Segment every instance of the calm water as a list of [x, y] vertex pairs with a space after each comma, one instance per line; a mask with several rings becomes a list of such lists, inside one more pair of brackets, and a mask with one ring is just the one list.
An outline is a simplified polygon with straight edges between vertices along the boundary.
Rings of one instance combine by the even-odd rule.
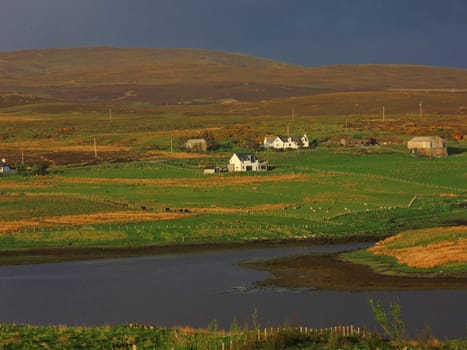
[[237, 267], [236, 262], [314, 252], [329, 252], [358, 246], [343, 245], [339, 246], [319, 246], [246, 249], [166, 255], [135, 258], [52, 264], [0, 267], [0, 322], [82, 325], [117, 324], [136, 322], [165, 326], [178, 325], [189, 325], [195, 327], [205, 327], [215, 318], [221, 327], [228, 328], [234, 318], [240, 323], [251, 320], [252, 313], [257, 310], [261, 326], [281, 325], [286, 322], [311, 327], [325, 327], [342, 324], [374, 327], [373, 317], [369, 309], [368, 302], [369, 297], [385, 302], [393, 301], [397, 297], [402, 306], [403, 318], [412, 336], [429, 324], [435, 335], [442, 337], [462, 337], [466, 335], [467, 312], [467, 291], [341, 292], [248, 288], [253, 282], [267, 278], [268, 273]]

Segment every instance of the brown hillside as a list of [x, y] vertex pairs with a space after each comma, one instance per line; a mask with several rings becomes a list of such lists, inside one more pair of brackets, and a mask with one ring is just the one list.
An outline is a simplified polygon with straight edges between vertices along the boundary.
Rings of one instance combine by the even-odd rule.
[[391, 89], [467, 89], [467, 69], [461, 69], [403, 65], [347, 65], [307, 68], [241, 54], [192, 49], [119, 49], [107, 47], [31, 50], [11, 52], [0, 52], [0, 93], [15, 92], [68, 101], [94, 103], [109, 102], [123, 104], [139, 102], [149, 102], [154, 104], [195, 103], [210, 103], [229, 98], [241, 101], [258, 101], [266, 99], [312, 95], [325, 92], [372, 91]]

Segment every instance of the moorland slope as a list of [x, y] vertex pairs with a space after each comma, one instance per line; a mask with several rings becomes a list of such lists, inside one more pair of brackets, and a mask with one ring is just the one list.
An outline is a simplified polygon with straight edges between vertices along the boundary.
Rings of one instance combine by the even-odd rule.
[[84, 47], [82, 48], [30, 50], [10, 52], [0, 52], [0, 93], [12, 92], [71, 102], [127, 104], [141, 102], [160, 104], [213, 103], [225, 99], [244, 101], [260, 101], [265, 99], [286, 98], [294, 96], [305, 96], [330, 92], [400, 90], [411, 89], [440, 92], [467, 89], [467, 69], [404, 65], [346, 65], [315, 67], [303, 67], [242, 54], [196, 49], [147, 49], [143, 48], [125, 49], [106, 47]]

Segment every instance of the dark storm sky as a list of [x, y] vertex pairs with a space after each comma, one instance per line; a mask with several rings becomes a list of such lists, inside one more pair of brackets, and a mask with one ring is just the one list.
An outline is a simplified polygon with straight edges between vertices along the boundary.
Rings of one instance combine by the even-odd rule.
[[200, 48], [238, 52], [309, 66], [336, 64], [375, 63], [403, 63], [461, 67], [467, 68], [467, 0], [0, 0], [0, 52], [33, 48], [52, 48], [86, 46]]

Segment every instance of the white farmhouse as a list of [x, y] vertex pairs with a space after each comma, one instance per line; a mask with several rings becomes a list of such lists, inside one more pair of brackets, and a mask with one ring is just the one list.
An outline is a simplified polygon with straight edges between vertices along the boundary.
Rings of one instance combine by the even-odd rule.
[[268, 170], [268, 165], [267, 161], [257, 159], [254, 154], [238, 153], [234, 153], [230, 159], [228, 166], [228, 170], [231, 172], [259, 171], [264, 171]]
[[271, 137], [265, 137], [264, 144], [264, 148], [271, 148], [279, 150], [291, 149], [308, 148], [309, 146], [309, 139], [305, 133], [301, 138], [285, 136], [277, 136], [272, 139]]

